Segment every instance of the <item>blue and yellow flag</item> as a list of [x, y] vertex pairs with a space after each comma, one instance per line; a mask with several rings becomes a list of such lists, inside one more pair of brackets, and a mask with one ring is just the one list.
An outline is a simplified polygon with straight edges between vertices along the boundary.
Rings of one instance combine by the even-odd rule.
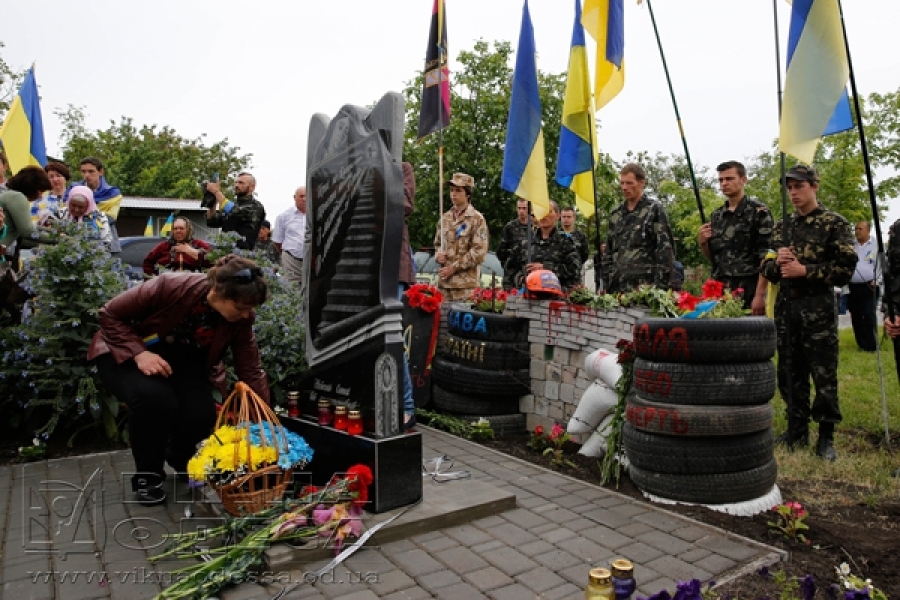
[[21, 87], [9, 110], [0, 130], [0, 141], [6, 154], [10, 168], [13, 174], [30, 165], [43, 167], [47, 164], [45, 141], [37, 86], [34, 73], [34, 66], [27, 71]]
[[515, 67], [513, 77], [511, 99], [501, 180], [501, 188], [532, 203], [534, 215], [538, 220], [549, 212], [549, 197], [542, 125], [542, 113], [538, 85], [533, 27], [530, 16], [527, 0], [525, 0]]
[[171, 234], [174, 222], [174, 213], [170, 213], [170, 214], [160, 231], [159, 235], [162, 237], [166, 237]]
[[596, 130], [585, 43], [584, 30], [580, 22], [581, 8], [580, 0], [575, 0], [575, 14], [561, 127], [557, 166], [555, 180], [560, 185], [571, 189], [575, 193], [577, 209], [587, 218], [595, 213], [593, 172], [596, 159], [596, 152], [595, 148]]
[[581, 18], [581, 23], [597, 44], [595, 88], [594, 95], [595, 108], [599, 111], [623, 89], [625, 76], [624, 47], [624, 0], [585, 0], [584, 8]]
[[154, 237], [153, 218], [149, 216], [144, 232], [144, 237]]
[[849, 65], [842, 28], [838, 0], [793, 0], [788, 42], [787, 65], [780, 127], [779, 150], [808, 164], [812, 163], [821, 137], [853, 128], [853, 123], [846, 87], [849, 76]]

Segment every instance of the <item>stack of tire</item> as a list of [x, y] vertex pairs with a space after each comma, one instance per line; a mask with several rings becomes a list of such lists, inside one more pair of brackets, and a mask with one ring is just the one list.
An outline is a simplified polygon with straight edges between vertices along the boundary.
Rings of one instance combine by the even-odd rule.
[[634, 329], [635, 360], [632, 396], [626, 407], [626, 422], [623, 427], [623, 444], [629, 463], [629, 476], [641, 491], [666, 499], [703, 504], [730, 504], [750, 501], [772, 493], [777, 477], [777, 466], [774, 458], [773, 411], [770, 401], [776, 389], [776, 371], [772, 359], [776, 348], [774, 322], [764, 316], [729, 319], [678, 319], [648, 318], [639, 320]]
[[432, 405], [439, 410], [469, 421], [487, 418], [497, 436], [525, 431], [525, 416], [519, 410], [519, 398], [530, 393], [530, 359], [528, 339], [529, 320], [525, 319], [478, 311], [461, 304], [452, 304], [447, 313], [447, 332], [439, 342], [432, 365]]

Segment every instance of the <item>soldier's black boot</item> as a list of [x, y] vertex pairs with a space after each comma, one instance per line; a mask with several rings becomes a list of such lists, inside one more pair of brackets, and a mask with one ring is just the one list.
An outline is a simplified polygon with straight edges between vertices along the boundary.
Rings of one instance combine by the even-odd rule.
[[819, 435], [815, 454], [824, 460], [831, 462], [836, 461], [837, 457], [833, 444], [834, 423], [826, 422], [819, 423]]
[[790, 452], [798, 448], [806, 448], [809, 444], [809, 440], [808, 427], [806, 423], [800, 424], [794, 419], [789, 419], [788, 429], [775, 439], [775, 444], [784, 445]]

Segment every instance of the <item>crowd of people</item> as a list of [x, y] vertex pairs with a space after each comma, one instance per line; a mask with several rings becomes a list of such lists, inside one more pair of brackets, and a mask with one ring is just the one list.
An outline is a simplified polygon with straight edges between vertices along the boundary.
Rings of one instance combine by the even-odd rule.
[[[240, 374], [265, 399], [269, 393], [252, 330], [255, 308], [267, 300], [268, 287], [260, 269], [250, 260], [230, 255], [211, 265], [208, 243], [195, 237], [190, 219], [177, 217], [169, 237], [149, 251], [142, 268], [149, 281], [118, 296], [100, 310], [101, 329], [92, 342], [88, 358], [95, 361], [106, 389], [131, 408], [130, 435], [137, 473], [132, 483], [139, 500], [150, 505], [165, 500], [163, 463], [182, 470], [196, 442], [206, 436], [214, 421], [212, 390], [223, 382], [220, 359], [229, 346]], [[838, 347], [835, 289], [850, 285], [850, 309], [857, 343], [863, 352], [877, 350], [875, 310], [879, 287], [876, 254], [868, 222], [855, 223], [855, 242], [848, 221], [818, 202], [819, 175], [812, 166], [798, 165], [788, 170], [783, 181], [795, 211], [776, 222], [766, 204], [746, 195], [747, 173], [741, 162], [729, 161], [717, 166], [718, 180], [725, 201], [697, 231], [697, 242], [711, 266], [712, 278], [740, 294], [748, 314], [766, 315], [767, 289], [777, 289], [774, 310], [778, 350], [778, 385], [787, 403], [788, 428], [777, 440], [791, 450], [810, 445], [810, 422], [818, 425], [817, 456], [832, 462], [837, 458], [833, 443], [835, 424], [841, 421], [837, 381]], [[48, 226], [53, 220], [77, 222], [88, 236], [111, 252], [118, 252], [117, 218], [122, 193], [106, 181], [102, 162], [89, 156], [78, 165], [83, 180], [71, 183], [68, 166], [53, 160], [44, 168], [27, 166], [0, 185], [0, 253], [12, 261], [20, 248], [54, 242]], [[623, 201], [609, 215], [607, 234], [594, 253], [597, 292], [623, 293], [644, 285], [677, 290], [679, 280], [674, 240], [663, 204], [644, 193], [648, 177], [640, 165], [630, 162], [618, 172]], [[508, 290], [522, 288], [532, 273], [552, 273], [563, 292], [582, 284], [583, 265], [591, 256], [591, 242], [576, 226], [576, 211], [552, 201], [546, 214], [535, 222], [527, 198], [516, 201], [516, 216], [501, 231], [497, 255], [504, 269], [503, 287]], [[293, 205], [277, 217], [273, 228], [255, 194], [256, 180], [250, 173], [240, 173], [235, 181], [233, 202], [226, 197], [217, 181], [205, 185], [214, 200], [206, 213], [207, 225], [239, 233], [238, 248], [261, 251], [290, 283], [302, 286], [307, 227], [305, 186], [295, 189]], [[480, 267], [489, 250], [490, 236], [485, 218], [473, 205], [476, 183], [472, 176], [458, 172], [448, 180], [451, 208], [439, 218], [435, 238], [438, 286], [447, 301], [466, 300], [480, 284]], [[889, 261], [893, 283], [883, 300], [900, 309], [900, 220], [891, 229]], [[408, 232], [404, 222], [398, 294], [416, 281]], [[414, 211], [415, 181], [412, 166], [403, 162], [405, 219]], [[404, 372], [404, 420], [415, 423], [408, 372]], [[900, 316], [883, 320], [887, 336], [900, 339]], [[1, 153], [0, 169], [7, 170]]]

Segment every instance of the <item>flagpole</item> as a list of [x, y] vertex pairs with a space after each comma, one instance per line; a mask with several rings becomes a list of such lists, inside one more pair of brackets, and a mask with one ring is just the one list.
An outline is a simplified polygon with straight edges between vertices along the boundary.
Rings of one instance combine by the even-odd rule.
[[447, 60], [442, 38], [443, 28], [443, 5], [441, 5], [439, 16], [437, 42], [438, 40], [438, 92], [436, 95], [438, 106], [438, 117], [441, 122], [438, 132], [439, 138], [438, 159], [439, 157], [439, 225], [441, 234], [440, 237], [440, 251], [444, 253], [446, 248], [443, 216], [444, 212], [443, 195], [444, 184], [443, 165], [443, 100], [442, 96], [443, 84], [443, 73], [445, 61]]
[[[696, 178], [684, 130], [678, 107], [668, 67], [652, 7], [651, 0], [647, 0], [647, 4], [654, 32], [658, 46], [675, 114], [677, 123], [683, 146], [698, 209], [701, 220], [701, 223], [706, 223], [706, 219]], [[711, 255], [710, 260], [713, 265], [715, 265], [713, 257]]]
[[[589, 113], [588, 117], [591, 140], [591, 181], [592, 185], [594, 206], [595, 246], [596, 246], [594, 272], [595, 276], [595, 280], [594, 293], [598, 288], [597, 283], [602, 277], [598, 278], [596, 274], [601, 273], [598, 262], [602, 260], [601, 245], [599, 230], [599, 208], [596, 178], [596, 140], [595, 121]], [[591, 106], [588, 110], [593, 110]]]
[[[793, 394], [792, 390], [793, 380], [792, 372], [791, 330], [791, 304], [790, 279], [782, 278], [780, 284], [784, 291], [784, 334], [787, 341], [779, 351], [779, 360], [784, 360], [785, 366], [783, 370], [785, 378], [785, 389], [781, 391], [787, 407], [788, 417], [788, 436], [791, 436], [790, 421], [793, 411]], [[785, 177], [786, 173], [786, 158], [784, 152], [780, 152], [780, 184], [782, 207], [782, 247], [790, 247], [791, 234], [787, 200], [787, 194]], [[777, 0], [773, 0], [773, 10], [775, 41], [775, 47], [778, 113], [780, 126], [783, 108], [783, 91], [780, 55], [780, 38], [778, 22]]]
[[[879, 262], [885, 286], [887, 311], [889, 319], [893, 321], [896, 315], [894, 303], [889, 293], [892, 289], [889, 269], [884, 269], [885, 261], [885, 253], [872, 172], [863, 122], [863, 118], [847, 34], [841, 0], [838, 0], [838, 5], [849, 70], [849, 78], [857, 120], [861, 150], [863, 157], [868, 190], [878, 247]], [[885, 440], [889, 451], [891, 446], [888, 424], [887, 405], [882, 385], [882, 413], [885, 430]], [[894, 338], [893, 342], [896, 367], [899, 381], [900, 381], [900, 339]]]

